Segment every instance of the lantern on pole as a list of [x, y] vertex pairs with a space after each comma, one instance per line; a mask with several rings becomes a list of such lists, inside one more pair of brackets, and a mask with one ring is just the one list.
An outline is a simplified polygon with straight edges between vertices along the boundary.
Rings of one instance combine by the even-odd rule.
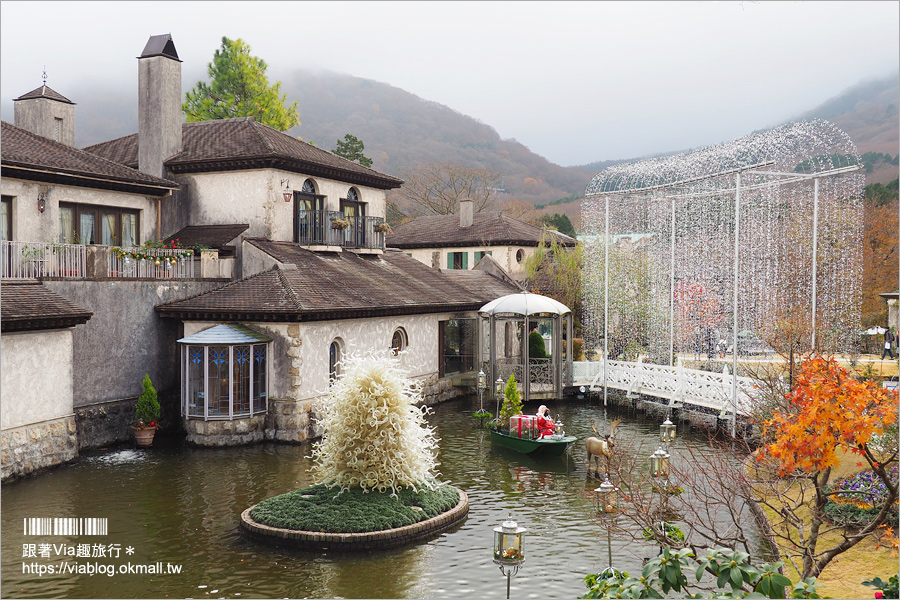
[[666, 446], [666, 449], [675, 440], [676, 434], [676, 425], [671, 422], [669, 418], [668, 418], [660, 425], [660, 440], [662, 444]]
[[[614, 515], [618, 510], [618, 495], [619, 489], [612, 484], [607, 477], [599, 487], [594, 490], [597, 507], [597, 512], [605, 517]], [[608, 547], [608, 567], [600, 573], [600, 577], [617, 576], [619, 572], [612, 565], [611, 534], [612, 523], [606, 523]]]
[[502, 379], [498, 377], [498, 378], [494, 383], [494, 393], [496, 401], [496, 417], [499, 418], [500, 408], [500, 397], [503, 395], [504, 383]]
[[483, 370], [480, 370], [477, 375], [477, 387], [479, 395], [480, 404], [480, 408], [479, 412], [483, 414], [483, 393], [487, 386], [486, 380], [486, 376]]
[[667, 478], [669, 473], [669, 461], [670, 455], [661, 446], [649, 457], [651, 477], [658, 477]]
[[510, 514], [507, 519], [501, 526], [494, 528], [493, 562], [498, 565], [501, 571], [507, 578], [507, 600], [510, 596], [510, 587], [511, 577], [517, 574], [519, 568], [524, 562], [524, 535], [527, 529], [518, 526]]

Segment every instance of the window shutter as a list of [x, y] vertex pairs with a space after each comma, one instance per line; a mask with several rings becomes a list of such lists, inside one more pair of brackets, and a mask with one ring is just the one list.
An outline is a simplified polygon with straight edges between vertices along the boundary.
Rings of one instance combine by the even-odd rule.
[[453, 269], [454, 267], [454, 254], [456, 254], [452, 252], [448, 252], [447, 255], [447, 268], [449, 269]]
[[468, 252], [463, 252], [462, 255], [462, 269], [464, 270], [468, 269]]

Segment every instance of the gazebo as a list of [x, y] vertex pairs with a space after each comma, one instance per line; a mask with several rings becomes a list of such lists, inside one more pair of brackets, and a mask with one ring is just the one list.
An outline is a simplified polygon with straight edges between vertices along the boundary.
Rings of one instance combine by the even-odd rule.
[[[492, 382], [498, 378], [507, 381], [511, 374], [523, 385], [523, 400], [557, 398], [562, 397], [563, 387], [571, 383], [572, 363], [571, 341], [573, 337], [572, 311], [564, 304], [545, 296], [524, 291], [498, 298], [483, 306], [479, 311], [482, 343], [478, 353], [481, 367]], [[529, 333], [536, 327], [543, 341], [546, 358], [529, 356]]]

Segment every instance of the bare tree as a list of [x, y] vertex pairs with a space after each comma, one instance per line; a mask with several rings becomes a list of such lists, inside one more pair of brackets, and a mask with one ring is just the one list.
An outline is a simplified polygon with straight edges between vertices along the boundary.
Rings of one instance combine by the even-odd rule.
[[420, 165], [412, 170], [403, 172], [402, 177], [406, 182], [400, 191], [407, 200], [425, 209], [428, 214], [446, 215], [456, 213], [458, 202], [462, 200], [473, 200], [475, 212], [481, 212], [494, 206], [494, 197], [500, 182], [502, 174], [488, 169], [474, 168], [447, 162], [439, 162]]

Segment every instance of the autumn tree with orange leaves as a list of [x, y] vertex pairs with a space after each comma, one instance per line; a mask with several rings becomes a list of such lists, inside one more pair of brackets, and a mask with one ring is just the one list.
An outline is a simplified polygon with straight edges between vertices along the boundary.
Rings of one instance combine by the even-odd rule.
[[[757, 453], [756, 476], [751, 484], [758, 501], [769, 508], [774, 533], [802, 578], [817, 576], [833, 559], [876, 531], [887, 519], [898, 500], [898, 484], [889, 476], [889, 469], [899, 458], [895, 442], [883, 448], [873, 442], [898, 420], [898, 395], [879, 386], [876, 382], [859, 380], [850, 372], [831, 360], [814, 357], [802, 363], [786, 408], [778, 412], [764, 425], [764, 436], [770, 442]], [[824, 512], [829, 499], [840, 495], [829, 485], [833, 470], [838, 464], [842, 453], [851, 453], [859, 456], [886, 487], [887, 495], [874, 504], [879, 511], [870, 522], [858, 529], [849, 529], [830, 523]], [[828, 531], [837, 533], [836, 541], [823, 542]]]

